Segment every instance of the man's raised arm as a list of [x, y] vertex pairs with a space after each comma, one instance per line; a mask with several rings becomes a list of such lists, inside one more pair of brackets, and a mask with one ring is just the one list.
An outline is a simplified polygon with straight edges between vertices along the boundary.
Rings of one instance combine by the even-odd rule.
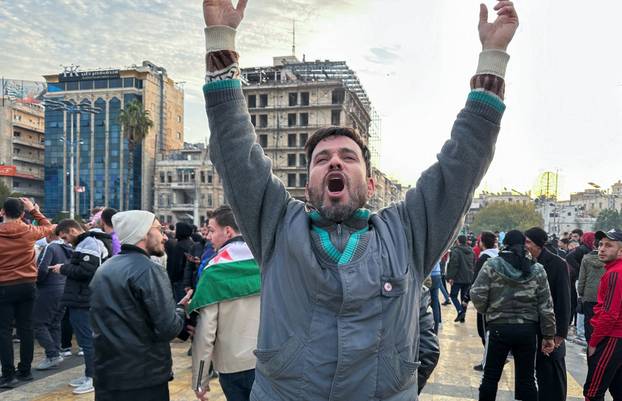
[[488, 23], [488, 11], [485, 5], [480, 6], [479, 34], [483, 49], [480, 55], [477, 71], [471, 81], [471, 90], [464, 108], [459, 114], [451, 132], [451, 139], [446, 142], [437, 157], [438, 161], [423, 173], [415, 187], [406, 193], [406, 200], [398, 207], [410, 243], [415, 265], [423, 269], [422, 273], [427, 276], [460, 227], [464, 215], [468, 209], [475, 189], [480, 183], [492, 160], [500, 122], [505, 106], [503, 102], [505, 84], [504, 77], [509, 57], [505, 51], [518, 26], [518, 17], [511, 1], [498, 1], [495, 8], [499, 17], [492, 23]]
[[273, 245], [276, 229], [284, 212], [289, 196], [281, 181], [272, 175], [271, 162], [264, 154], [262, 149], [256, 142], [256, 136], [247, 108], [241, 86], [238, 54], [235, 50], [235, 39], [236, 29], [242, 20], [247, 0], [239, 0], [236, 8], [230, 0], [203, 0], [203, 9], [206, 26], [206, 81], [204, 92], [210, 129], [210, 156], [223, 182], [227, 201], [231, 206], [241, 231], [253, 254], [260, 264], [268, 256]]

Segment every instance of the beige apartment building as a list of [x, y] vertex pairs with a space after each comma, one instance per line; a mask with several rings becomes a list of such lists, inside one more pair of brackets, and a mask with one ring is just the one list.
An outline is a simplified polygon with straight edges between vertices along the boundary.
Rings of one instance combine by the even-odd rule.
[[179, 221], [186, 221], [191, 222], [198, 226], [204, 224], [208, 212], [226, 203], [222, 183], [210, 160], [207, 148], [201, 144], [185, 144], [184, 149], [163, 152], [159, 153], [156, 161], [154, 213], [162, 223], [173, 224]]
[[0, 179], [11, 191], [34, 199], [40, 205], [44, 205], [44, 108], [39, 104], [26, 102], [22, 99], [10, 98], [6, 96], [0, 98]]

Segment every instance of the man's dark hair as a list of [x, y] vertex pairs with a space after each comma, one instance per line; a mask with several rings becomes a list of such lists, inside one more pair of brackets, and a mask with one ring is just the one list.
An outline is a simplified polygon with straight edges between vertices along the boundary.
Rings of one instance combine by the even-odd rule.
[[307, 161], [307, 170], [309, 172], [313, 153], [316, 147], [322, 140], [332, 136], [344, 136], [353, 140], [359, 147], [363, 156], [366, 168], [367, 177], [371, 177], [372, 170], [371, 169], [371, 154], [369, 149], [356, 129], [345, 127], [336, 127], [332, 127], [322, 128], [314, 132], [308, 139], [305, 145], [305, 149]]
[[560, 241], [565, 244], [568, 245], [570, 243], [570, 239], [568, 238], [562, 238]]
[[458, 243], [461, 245], [466, 245], [467, 241], [467, 237], [464, 235], [459, 235], [457, 238]]
[[580, 238], [581, 237], [582, 237], [584, 233], [584, 231], [578, 228], [573, 230], [572, 229], [571, 234], [578, 234]]
[[5, 200], [3, 205], [3, 209], [7, 218], [13, 219], [17, 219], [21, 217], [24, 212], [24, 205], [21, 200], [17, 198], [10, 197]]
[[55, 233], [58, 237], [62, 232], [67, 233], [70, 229], [74, 228], [81, 231], [84, 231], [84, 228], [76, 221], [72, 219], [65, 219], [61, 221], [60, 221], [56, 227], [55, 229]]
[[169, 224], [168, 227], [170, 231], [174, 231], [175, 229], [175, 225], [173, 224]]
[[223, 205], [216, 209], [210, 214], [209, 218], [215, 220], [219, 226], [224, 227], [230, 226], [235, 232], [239, 232], [239, 228], [236, 221], [232, 211], [231, 207], [227, 205]]
[[495, 247], [495, 244], [497, 239], [494, 233], [489, 231], [485, 231], [480, 234], [480, 240], [486, 249], [491, 249]]
[[107, 226], [111, 227], [113, 226], [112, 221], [112, 217], [119, 211], [113, 208], [107, 207], [102, 211], [101, 215], [101, 219]]

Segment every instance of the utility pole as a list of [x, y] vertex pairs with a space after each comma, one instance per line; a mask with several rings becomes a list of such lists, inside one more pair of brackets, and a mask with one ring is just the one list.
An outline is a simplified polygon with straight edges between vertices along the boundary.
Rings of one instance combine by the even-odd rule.
[[70, 219], [74, 219], [75, 215], [75, 185], [74, 178], [75, 174], [74, 169], [74, 118], [75, 114], [72, 110], [69, 114], [70, 118], [70, 180]]

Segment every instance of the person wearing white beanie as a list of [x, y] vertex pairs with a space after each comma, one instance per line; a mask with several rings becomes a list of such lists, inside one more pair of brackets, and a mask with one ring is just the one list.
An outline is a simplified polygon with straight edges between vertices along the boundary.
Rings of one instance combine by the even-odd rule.
[[121, 243], [121, 252], [102, 265], [91, 282], [91, 319], [93, 323], [95, 354], [95, 397], [99, 401], [169, 400], [168, 384], [172, 370], [172, 360], [169, 342], [182, 332], [186, 316], [183, 304], [176, 305], [168, 276], [165, 270], [151, 260], [149, 256], [162, 256], [167, 238], [163, 233], [162, 226], [151, 212], [134, 210], [116, 213], [111, 220]]

